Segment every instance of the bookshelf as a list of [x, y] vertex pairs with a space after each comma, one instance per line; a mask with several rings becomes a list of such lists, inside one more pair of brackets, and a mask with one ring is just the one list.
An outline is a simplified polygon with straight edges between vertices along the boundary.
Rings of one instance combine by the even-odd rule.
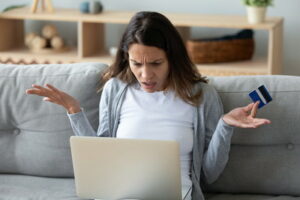
[[[29, 7], [15, 9], [0, 14], [0, 62], [6, 62], [10, 61], [14, 63], [24, 62], [25, 63], [60, 63], [83, 62], [102, 62], [108, 64], [112, 63], [113, 59], [105, 50], [105, 36], [104, 32], [105, 24], [127, 24], [135, 12], [117, 11], [105, 11], [102, 13], [93, 15], [80, 13], [77, 9], [62, 9], [56, 8], [54, 13], [41, 12], [39, 11], [34, 14], [31, 13]], [[279, 17], [268, 17], [265, 23], [253, 25], [247, 22], [246, 16], [208, 15], [193, 14], [171, 13], [162, 13], [170, 19], [173, 24], [177, 27], [184, 40], [188, 39], [190, 35], [190, 28], [195, 27], [227, 28], [263, 30], [268, 32], [268, 51], [266, 57], [255, 57], [251, 60], [238, 62], [207, 64], [202, 64], [196, 65], [203, 75], [252, 75], [275, 74], [280, 74], [282, 70], [282, 45], [283, 23], [283, 18]], [[77, 47], [71, 47], [69, 51], [59, 53], [43, 54], [33, 53], [24, 46], [24, 24], [25, 20], [40, 20], [70, 22], [76, 22], [78, 34], [77, 43]]]

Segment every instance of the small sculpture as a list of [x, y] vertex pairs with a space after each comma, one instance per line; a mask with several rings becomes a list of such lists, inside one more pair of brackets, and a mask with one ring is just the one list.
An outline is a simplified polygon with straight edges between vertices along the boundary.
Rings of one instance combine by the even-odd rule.
[[56, 27], [54, 25], [48, 24], [50, 25], [45, 25], [42, 30], [42, 36], [46, 38], [46, 39], [50, 39], [54, 37], [58, 34], [57, 31]]
[[89, 13], [94, 14], [101, 13], [103, 11], [103, 7], [100, 1], [92, 0], [91, 0], [89, 4]]
[[81, 13], [89, 13], [89, 2], [82, 2], [81, 4], [80, 2], [80, 7], [79, 8]]
[[51, 47], [57, 50], [62, 48], [64, 45], [63, 39], [61, 37], [57, 36], [56, 36], [52, 38], [51, 41]]
[[30, 48], [31, 48], [31, 45], [34, 38], [38, 36], [36, 33], [28, 33], [25, 37], [25, 45]]
[[58, 34], [57, 28], [53, 25], [50, 24], [46, 25], [42, 28], [42, 36], [39, 35], [35, 33], [30, 33], [26, 34], [25, 39], [25, 45], [31, 50], [35, 52], [42, 52], [61, 51], [65, 49], [63, 40]]
[[46, 47], [46, 39], [39, 36], [35, 36], [37, 37], [34, 37], [30, 45], [33, 50], [38, 50], [42, 49]]
[[100, 1], [92, 0], [90, 1], [86, 1], [81, 3], [79, 8], [82, 14], [83, 13], [87, 13], [94, 14], [101, 13], [103, 10], [103, 6]]
[[[41, 0], [42, 11], [46, 10], [47, 12], [52, 13], [54, 12], [54, 7], [53, 9], [52, 1], [50, 0]], [[36, 13], [39, 1], [40, 0], [33, 0], [32, 7], [31, 6], [31, 11], [32, 13]]]

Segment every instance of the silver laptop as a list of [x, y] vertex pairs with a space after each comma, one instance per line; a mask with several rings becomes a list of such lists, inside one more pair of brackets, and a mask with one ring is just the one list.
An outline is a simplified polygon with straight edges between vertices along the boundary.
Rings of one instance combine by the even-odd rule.
[[72, 136], [70, 140], [72, 157], [77, 195], [82, 198], [103, 199], [107, 200], [128, 199], [159, 200], [182, 200], [181, 191], [180, 164], [179, 155], [179, 144], [175, 141], [166, 141], [129, 139], [94, 137]]

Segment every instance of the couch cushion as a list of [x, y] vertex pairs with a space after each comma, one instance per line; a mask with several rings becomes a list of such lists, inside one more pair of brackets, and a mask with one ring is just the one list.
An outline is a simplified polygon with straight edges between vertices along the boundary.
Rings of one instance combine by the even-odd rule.
[[294, 76], [272, 75], [274, 76], [243, 76], [221, 77], [210, 77], [210, 84], [214, 85], [222, 99], [225, 113], [238, 106], [244, 106], [252, 102], [248, 95], [248, 94], [259, 86], [264, 84], [269, 91], [274, 100], [259, 110], [257, 117], [265, 117], [269, 119], [273, 122], [271, 126], [265, 126], [254, 130], [250, 129], [237, 129], [232, 139], [232, 144], [247, 145], [269, 145], [286, 144], [291, 142], [298, 144], [300, 143], [300, 134], [296, 134], [297, 130], [300, 130], [300, 123], [296, 120], [299, 116], [300, 106], [300, 77]]
[[62, 107], [48, 102], [42, 101], [42, 97], [31, 95], [26, 95], [25, 90], [31, 87], [32, 83], [39, 84], [49, 83], [66, 92], [78, 99], [85, 110], [92, 125], [96, 130], [98, 123], [98, 107], [100, 95], [95, 92], [99, 81], [100, 74], [106, 66], [102, 64], [92, 63], [79, 63], [77, 64], [61, 64], [39, 65], [0, 65], [0, 89], [1, 93], [0, 102], [0, 173], [14, 173], [40, 176], [59, 177], [72, 177], [73, 173], [71, 157], [69, 145], [69, 138], [73, 133], [65, 109]]
[[74, 179], [70, 178], [51, 178], [30, 176], [20, 175], [12, 175], [0, 174], [0, 199], [7, 200], [55, 200], [63, 199], [66, 200], [78, 200], [80, 199], [76, 196]]
[[299, 135], [300, 127], [299, 119], [300, 107], [300, 77], [276, 75], [278, 76], [251, 76], [229, 77], [211, 77], [211, 84], [213, 84], [219, 93], [223, 103], [225, 112], [227, 112], [233, 108], [246, 105], [252, 101], [247, 94], [259, 86], [264, 84], [269, 91], [274, 100], [259, 110], [257, 117], [266, 118], [271, 120], [272, 124], [255, 129], [244, 129], [236, 128], [232, 140], [231, 150], [228, 163], [224, 171], [216, 182], [207, 186], [206, 190], [213, 192], [244, 193], [252, 193], [286, 195], [291, 195], [300, 196], [300, 133]]
[[206, 194], [205, 197], [206, 200], [300, 200], [300, 197], [285, 196], [263, 195], [243, 194], [245, 195], [237, 194]]

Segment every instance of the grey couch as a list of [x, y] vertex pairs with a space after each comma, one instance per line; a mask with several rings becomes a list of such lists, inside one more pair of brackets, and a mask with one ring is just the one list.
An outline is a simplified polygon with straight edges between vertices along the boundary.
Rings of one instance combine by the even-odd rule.
[[0, 89], [1, 93], [0, 100], [0, 200], [56, 200], [60, 199], [71, 200], [77, 200], [74, 183], [72, 163], [69, 145], [69, 138], [73, 133], [65, 110], [61, 107], [48, 102], [44, 102], [41, 97], [29, 95], [25, 95], [25, 90], [31, 87], [32, 83], [41, 84], [50, 83], [71, 94], [80, 101], [95, 129], [98, 124], [98, 107], [100, 95], [96, 93], [97, 86], [100, 73], [106, 66], [101, 64], [65, 64], [63, 65], [34, 65], [28, 66], [6, 65], [0, 65]]
[[250, 76], [246, 77], [219, 77], [211, 78], [210, 83], [214, 85], [221, 97], [224, 107], [224, 111], [227, 112], [233, 108], [238, 106], [242, 106], [250, 102], [248, 95], [249, 92], [263, 84], [268, 88], [274, 100], [259, 110], [258, 117], [271, 119], [272, 124], [255, 129], [235, 129], [232, 142], [229, 161], [224, 171], [216, 182], [206, 187], [206, 191], [212, 194], [207, 194], [207, 199], [212, 200], [285, 200], [300, 199], [300, 104], [300, 77], [292, 76]]
[[[98, 127], [98, 106], [100, 95], [96, 93], [99, 77], [105, 66], [100, 64], [82, 63], [84, 64], [42, 65], [21, 66], [11, 65], [0, 65], [0, 200], [54, 200], [58, 199], [77, 200], [75, 189], [69, 143], [69, 137], [73, 134], [65, 110], [61, 107], [47, 102], [43, 102], [41, 97], [25, 95], [25, 90], [34, 83], [39, 84], [49, 83], [69, 93], [79, 100], [94, 128]], [[264, 83], [270, 91], [274, 101], [259, 111], [258, 116], [270, 119], [273, 124], [256, 129], [236, 129], [232, 141], [232, 147], [228, 164], [219, 179], [211, 185], [203, 185], [207, 200], [277, 200], [300, 199], [292, 196], [300, 196], [300, 150], [299, 146], [300, 140], [300, 124], [297, 119], [300, 108], [300, 77], [282, 76], [257, 76], [253, 77], [211, 77], [209, 82], [216, 87], [223, 101], [225, 112], [235, 107], [245, 105], [251, 102], [247, 94], [256, 87]]]

